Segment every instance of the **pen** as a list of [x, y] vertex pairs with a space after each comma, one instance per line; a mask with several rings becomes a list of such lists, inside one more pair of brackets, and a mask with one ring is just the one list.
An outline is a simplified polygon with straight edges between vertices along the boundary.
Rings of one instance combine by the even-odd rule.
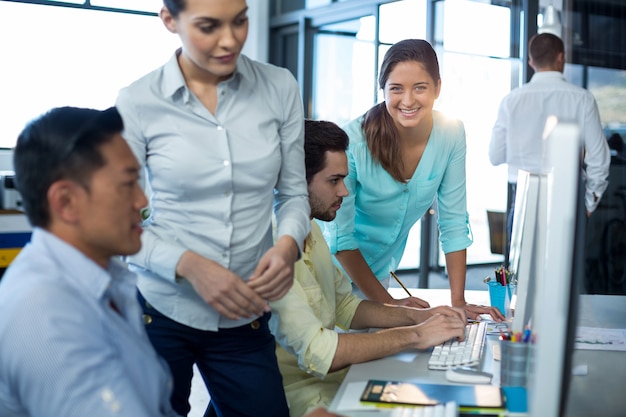
[[390, 271], [391, 276], [395, 279], [398, 283], [411, 298], [412, 296], [412, 295], [401, 281], [393, 271]]

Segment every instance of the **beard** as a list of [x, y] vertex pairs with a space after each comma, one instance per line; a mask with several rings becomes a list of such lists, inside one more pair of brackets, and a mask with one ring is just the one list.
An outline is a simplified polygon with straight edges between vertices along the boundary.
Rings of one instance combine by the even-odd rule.
[[[332, 207], [327, 207], [321, 199], [317, 198], [313, 195], [309, 195], [309, 199], [311, 210], [311, 217], [319, 220], [329, 222], [335, 219], [336, 215], [336, 211]], [[336, 204], [338, 203], [334, 203], [333, 206]]]

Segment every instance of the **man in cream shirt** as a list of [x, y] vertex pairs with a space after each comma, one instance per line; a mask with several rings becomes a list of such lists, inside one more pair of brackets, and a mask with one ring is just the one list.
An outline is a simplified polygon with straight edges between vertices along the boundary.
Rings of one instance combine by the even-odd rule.
[[[277, 340], [277, 355], [290, 410], [290, 417], [300, 417], [316, 407], [329, 405], [351, 364], [373, 360], [408, 349], [424, 349], [441, 343], [453, 337], [463, 338], [466, 321], [465, 312], [445, 306], [425, 309], [394, 306], [361, 299], [354, 295], [349, 280], [334, 264], [328, 247], [316, 222], [332, 220], [348, 192], [342, 180], [348, 173], [346, 150], [349, 141], [344, 131], [331, 122], [305, 120], [305, 163], [311, 213], [311, 232], [306, 238], [301, 259], [295, 264], [294, 285], [283, 299], [271, 303], [273, 314], [269, 325]], [[335, 326], [345, 329], [382, 328], [377, 332], [337, 332]]]

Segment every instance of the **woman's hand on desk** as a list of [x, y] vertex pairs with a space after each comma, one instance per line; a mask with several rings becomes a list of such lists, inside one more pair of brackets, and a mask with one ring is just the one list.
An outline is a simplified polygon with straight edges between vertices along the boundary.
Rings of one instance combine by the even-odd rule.
[[506, 319], [504, 315], [500, 312], [498, 308], [490, 306], [477, 305], [471, 304], [466, 303], [462, 308], [464, 309], [469, 319], [476, 319], [480, 320], [480, 314], [489, 314], [494, 321], [500, 322]]
[[187, 251], [183, 254], [176, 268], [176, 274], [190, 282], [196, 292], [209, 304], [222, 315], [230, 319], [234, 320], [244, 317], [252, 317], [259, 316], [270, 310], [268, 303], [245, 283], [241, 277], [218, 264], [191, 251]]

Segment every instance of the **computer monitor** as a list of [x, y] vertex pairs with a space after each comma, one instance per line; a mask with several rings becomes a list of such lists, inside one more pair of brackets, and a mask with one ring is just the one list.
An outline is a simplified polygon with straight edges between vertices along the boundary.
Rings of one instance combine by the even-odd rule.
[[511, 242], [510, 246], [509, 269], [512, 273], [513, 279], [517, 282], [516, 289], [511, 302], [511, 312], [507, 312], [507, 318], [512, 315], [511, 331], [516, 332], [523, 332], [530, 323], [532, 313], [538, 264], [536, 260], [542, 250], [543, 239], [539, 239], [539, 225], [545, 224], [545, 203], [547, 192], [547, 177], [539, 173], [531, 173], [520, 169], [518, 174]]
[[575, 123], [555, 122], [554, 127], [546, 137], [544, 155], [544, 171], [547, 179], [546, 208], [546, 222], [540, 225], [537, 235], [538, 242], [544, 241], [544, 250], [536, 257], [538, 276], [536, 277], [532, 319], [532, 329], [535, 342], [531, 346], [528, 388], [529, 416], [554, 417], [564, 415], [569, 386], [577, 320], [577, 313], [579, 293], [584, 274], [584, 240], [586, 217], [582, 178], [582, 148], [579, 128]]

